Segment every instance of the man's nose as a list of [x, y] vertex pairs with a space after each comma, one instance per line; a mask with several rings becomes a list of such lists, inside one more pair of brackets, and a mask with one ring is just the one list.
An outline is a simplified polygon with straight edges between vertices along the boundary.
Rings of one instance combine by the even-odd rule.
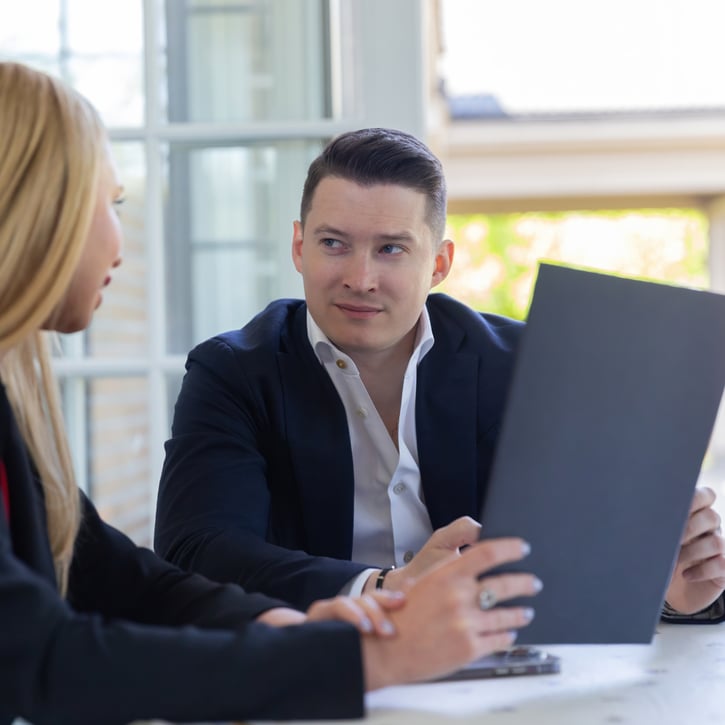
[[371, 292], [376, 290], [377, 284], [375, 265], [373, 261], [366, 255], [356, 255], [350, 259], [345, 272], [344, 283], [345, 287], [356, 292]]

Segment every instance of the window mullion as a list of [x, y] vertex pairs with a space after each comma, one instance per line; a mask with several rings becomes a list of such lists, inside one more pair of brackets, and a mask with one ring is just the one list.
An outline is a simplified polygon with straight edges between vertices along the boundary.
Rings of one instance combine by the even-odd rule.
[[147, 298], [148, 320], [148, 404], [150, 444], [149, 449], [149, 521], [152, 529], [155, 516], [156, 489], [163, 461], [163, 450], [160, 442], [166, 438], [168, 427], [166, 412], [166, 387], [163, 362], [166, 356], [166, 322], [163, 235], [163, 168], [161, 143], [159, 132], [163, 124], [161, 100], [161, 74], [159, 50], [159, 42], [162, 13], [162, 0], [144, 0], [144, 78], [145, 112], [144, 142], [146, 159], [146, 258], [148, 274]]

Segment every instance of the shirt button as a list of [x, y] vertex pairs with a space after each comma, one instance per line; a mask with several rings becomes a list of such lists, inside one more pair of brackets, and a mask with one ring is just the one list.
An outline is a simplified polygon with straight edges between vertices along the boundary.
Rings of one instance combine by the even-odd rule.
[[361, 406], [356, 411], [357, 415], [361, 418], [366, 418], [368, 414], [368, 413], [367, 409]]
[[405, 491], [406, 487], [404, 483], [400, 482], [393, 487], [393, 491], [394, 493], [399, 495], [403, 493]]
[[347, 365], [347, 363], [342, 359], [337, 359], [336, 362], [337, 367], [341, 369], [346, 369]]
[[404, 553], [403, 559], [406, 564], [410, 562], [413, 558], [414, 556], [414, 552], [410, 551], [408, 551]]

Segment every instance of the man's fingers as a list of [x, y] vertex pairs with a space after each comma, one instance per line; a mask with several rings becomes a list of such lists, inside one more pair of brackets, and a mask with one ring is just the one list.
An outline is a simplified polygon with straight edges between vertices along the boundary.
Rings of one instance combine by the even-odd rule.
[[690, 515], [702, 509], [708, 508], [713, 505], [716, 499], [716, 495], [713, 489], [706, 487], [697, 487], [694, 493], [690, 509]]
[[725, 582], [725, 556], [718, 554], [703, 561], [702, 560], [695, 564], [685, 569], [682, 574], [683, 578], [690, 582], [698, 582], [718, 580]]
[[431, 544], [437, 547], [453, 550], [457, 550], [461, 547], [470, 545], [479, 539], [481, 525], [469, 516], [464, 516], [455, 520], [449, 524], [436, 530], [432, 535], [429, 540]]
[[678, 560], [678, 564], [686, 569], [693, 564], [721, 554], [725, 554], [725, 540], [722, 536], [714, 534], [709, 534], [695, 539], [681, 548]]
[[690, 515], [682, 539], [682, 545], [685, 546], [697, 538], [709, 533], [715, 533], [720, 527], [721, 523], [721, 519], [718, 513], [712, 508], [697, 509], [698, 510]]

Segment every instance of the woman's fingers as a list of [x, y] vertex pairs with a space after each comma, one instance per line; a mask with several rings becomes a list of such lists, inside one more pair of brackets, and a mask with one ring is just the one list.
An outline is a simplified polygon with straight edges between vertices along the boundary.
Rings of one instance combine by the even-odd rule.
[[363, 634], [372, 634], [384, 637], [389, 637], [395, 635], [395, 628], [393, 623], [385, 612], [394, 611], [405, 605], [405, 595], [400, 592], [381, 592], [356, 598], [342, 596], [327, 600], [323, 600], [313, 603], [309, 609], [307, 615], [308, 621], [336, 620], [348, 622], [353, 625]]

